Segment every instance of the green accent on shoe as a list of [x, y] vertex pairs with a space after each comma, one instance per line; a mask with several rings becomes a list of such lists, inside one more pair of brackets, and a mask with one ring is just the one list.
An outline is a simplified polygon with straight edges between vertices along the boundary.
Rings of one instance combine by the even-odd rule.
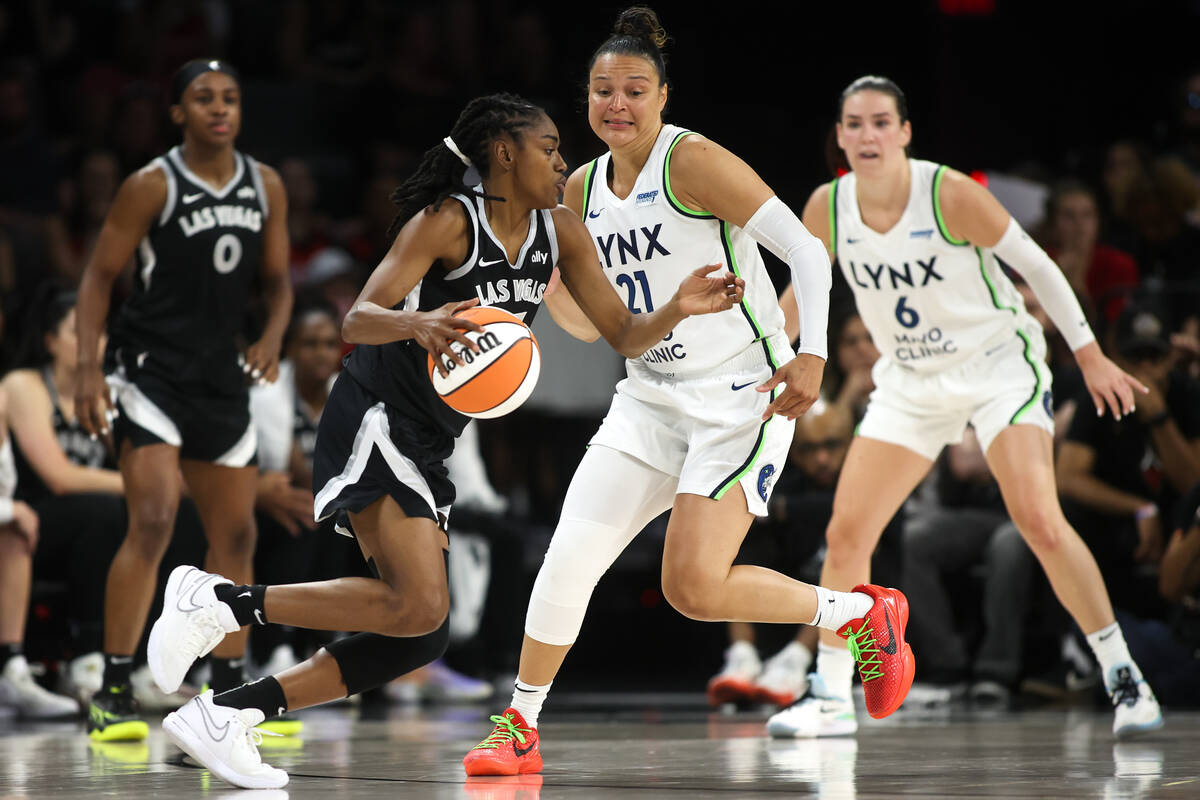
[[527, 742], [524, 734], [533, 732], [529, 729], [518, 728], [508, 716], [492, 715], [489, 719], [497, 725], [494, 731], [479, 744], [475, 746], [472, 750], [487, 749], [496, 749], [511, 742], [514, 738], [521, 744]]
[[883, 676], [879, 651], [873, 635], [873, 630], [865, 619], [861, 628], [857, 631], [851, 629], [847, 638], [849, 649], [854, 659], [858, 662], [860, 677], [864, 683]]
[[106, 742], [115, 741], [143, 740], [147, 738], [149, 731], [148, 724], [143, 720], [133, 717], [123, 716], [106, 710], [93, 703], [89, 707], [88, 728], [88, 737], [94, 741]]
[[281, 736], [294, 736], [299, 734], [303, 728], [304, 724], [302, 720], [290, 717], [280, 717], [266, 720], [258, 725], [257, 728]]

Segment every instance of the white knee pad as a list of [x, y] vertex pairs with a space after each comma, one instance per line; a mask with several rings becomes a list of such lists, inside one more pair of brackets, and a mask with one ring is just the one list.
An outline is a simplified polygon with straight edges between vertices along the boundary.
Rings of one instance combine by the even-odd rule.
[[636, 533], [589, 521], [563, 519], [556, 530], [534, 584], [528, 607], [525, 631], [531, 638], [546, 644], [561, 646], [573, 644], [578, 634], [592, 593], [597, 582]]

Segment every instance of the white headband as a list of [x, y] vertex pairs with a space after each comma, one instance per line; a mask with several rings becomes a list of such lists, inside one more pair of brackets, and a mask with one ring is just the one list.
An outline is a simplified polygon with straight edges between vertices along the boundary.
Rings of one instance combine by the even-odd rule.
[[459, 158], [462, 163], [469, 168], [472, 166], [472, 161], [465, 155], [461, 151], [451, 137], [448, 136], [443, 139], [443, 142], [450, 151]]

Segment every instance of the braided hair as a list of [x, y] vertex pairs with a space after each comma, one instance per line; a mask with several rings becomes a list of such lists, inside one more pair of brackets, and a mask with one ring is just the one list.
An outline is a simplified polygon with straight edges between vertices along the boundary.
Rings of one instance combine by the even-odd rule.
[[503, 197], [488, 195], [472, 186], [479, 177], [489, 172], [491, 165], [491, 143], [505, 133], [519, 145], [522, 131], [537, 123], [545, 114], [543, 109], [514, 94], [501, 93], [475, 98], [466, 105], [452, 128], [450, 138], [471, 163], [469, 167], [442, 141], [425, 152], [414, 173], [394, 191], [391, 198], [399, 209], [388, 231], [389, 241], [412, 218], [423, 209], [439, 210], [443, 201], [453, 194], [474, 194], [486, 199], [504, 201]]
[[599, 56], [607, 54], [638, 56], [647, 60], [656, 68], [659, 78], [659, 87], [667, 83], [666, 65], [663, 50], [668, 41], [668, 36], [657, 15], [651, 8], [644, 6], [632, 6], [621, 12], [613, 27], [613, 32], [594, 52], [588, 64], [589, 75]]

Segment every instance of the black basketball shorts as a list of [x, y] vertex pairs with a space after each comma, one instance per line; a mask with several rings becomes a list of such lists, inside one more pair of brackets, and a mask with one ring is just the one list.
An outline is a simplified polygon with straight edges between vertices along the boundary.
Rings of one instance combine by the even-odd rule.
[[318, 429], [314, 459], [314, 516], [319, 520], [338, 514], [336, 529], [342, 534], [353, 535], [340, 512], [360, 512], [383, 496], [391, 496], [407, 516], [429, 518], [444, 529], [456, 493], [444, 463], [454, 448], [454, 438], [430, 424], [413, 420], [374, 396], [344, 370], [335, 383], [322, 414]]
[[256, 464], [257, 440], [250, 414], [248, 389], [242, 385], [226, 395], [203, 387], [189, 387], [176, 384], [153, 373], [119, 366], [106, 377], [116, 401], [118, 415], [113, 424], [114, 443], [119, 450], [126, 439], [134, 447], [164, 443], [180, 448], [180, 457], [232, 467], [244, 467]]

